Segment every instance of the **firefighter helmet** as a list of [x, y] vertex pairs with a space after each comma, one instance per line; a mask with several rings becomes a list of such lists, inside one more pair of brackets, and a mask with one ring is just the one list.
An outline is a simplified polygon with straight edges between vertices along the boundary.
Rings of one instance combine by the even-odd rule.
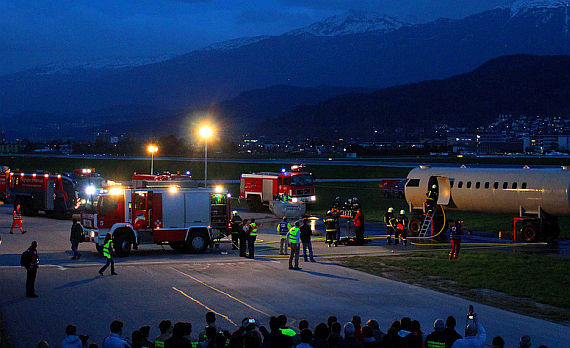
[[350, 197], [348, 200], [348, 203], [352, 203], [352, 199]]
[[436, 189], [437, 187], [436, 183], [435, 185], [434, 183], [432, 186], [433, 189]]
[[238, 212], [239, 211], [236, 210], [232, 211], [232, 215], [234, 215], [234, 216], [238, 214]]
[[355, 202], [359, 199], [356, 197], [354, 197], [353, 200]]
[[405, 215], [405, 210], [401, 210], [400, 213], [400, 215]]
[[337, 196], [335, 199], [336, 200], [340, 200], [340, 197]]
[[394, 212], [394, 208], [393, 207], [389, 207], [388, 210], [389, 213], [393, 213]]

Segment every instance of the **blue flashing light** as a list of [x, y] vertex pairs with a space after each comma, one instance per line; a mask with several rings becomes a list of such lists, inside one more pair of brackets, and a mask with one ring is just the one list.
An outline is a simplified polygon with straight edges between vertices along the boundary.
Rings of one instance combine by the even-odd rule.
[[285, 173], [286, 172], [285, 168], [282, 168], [281, 172]]
[[190, 175], [190, 171], [188, 171], [190, 170], [186, 171], [186, 175]]

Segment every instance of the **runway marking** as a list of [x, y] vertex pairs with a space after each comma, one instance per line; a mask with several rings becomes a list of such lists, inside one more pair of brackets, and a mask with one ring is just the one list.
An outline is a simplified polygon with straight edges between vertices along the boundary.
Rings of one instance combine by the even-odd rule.
[[180, 293], [184, 296], [205, 308], [208, 311], [212, 312], [221, 317], [222, 317], [228, 321], [233, 325], [237, 327], [239, 326], [235, 323], [228, 317], [222, 314], [217, 312], [209, 307], [205, 305], [201, 302], [195, 299], [181, 290], [178, 289], [174, 287], [172, 287], [172, 289]]
[[243, 301], [233, 296], [206, 283], [184, 272], [177, 269], [174, 269], [178, 272], [186, 276], [207, 287], [234, 300], [255, 311], [264, 315], [268, 317], [271, 317], [271, 315], [250, 305]]

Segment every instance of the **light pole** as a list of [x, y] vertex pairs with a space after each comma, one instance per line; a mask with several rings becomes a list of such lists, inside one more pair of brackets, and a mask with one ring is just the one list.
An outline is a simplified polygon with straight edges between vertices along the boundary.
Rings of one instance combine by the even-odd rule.
[[200, 128], [199, 132], [200, 136], [204, 138], [205, 144], [205, 170], [204, 187], [207, 187], [207, 141], [209, 137], [213, 134], [213, 130], [209, 127], [207, 126], [203, 126], [205, 127]]
[[154, 145], [150, 145], [147, 147], [147, 151], [151, 153], [151, 166], [150, 173], [152, 176], [153, 172], [153, 163], [154, 153], [158, 151], [158, 146]]

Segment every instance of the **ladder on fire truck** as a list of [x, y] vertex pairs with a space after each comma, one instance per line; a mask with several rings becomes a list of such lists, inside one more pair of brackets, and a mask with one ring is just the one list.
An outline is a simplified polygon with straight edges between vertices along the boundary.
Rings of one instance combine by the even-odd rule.
[[427, 211], [426, 215], [423, 222], [417, 237], [426, 237], [428, 232], [430, 229], [437, 207], [436, 205], [433, 209]]

